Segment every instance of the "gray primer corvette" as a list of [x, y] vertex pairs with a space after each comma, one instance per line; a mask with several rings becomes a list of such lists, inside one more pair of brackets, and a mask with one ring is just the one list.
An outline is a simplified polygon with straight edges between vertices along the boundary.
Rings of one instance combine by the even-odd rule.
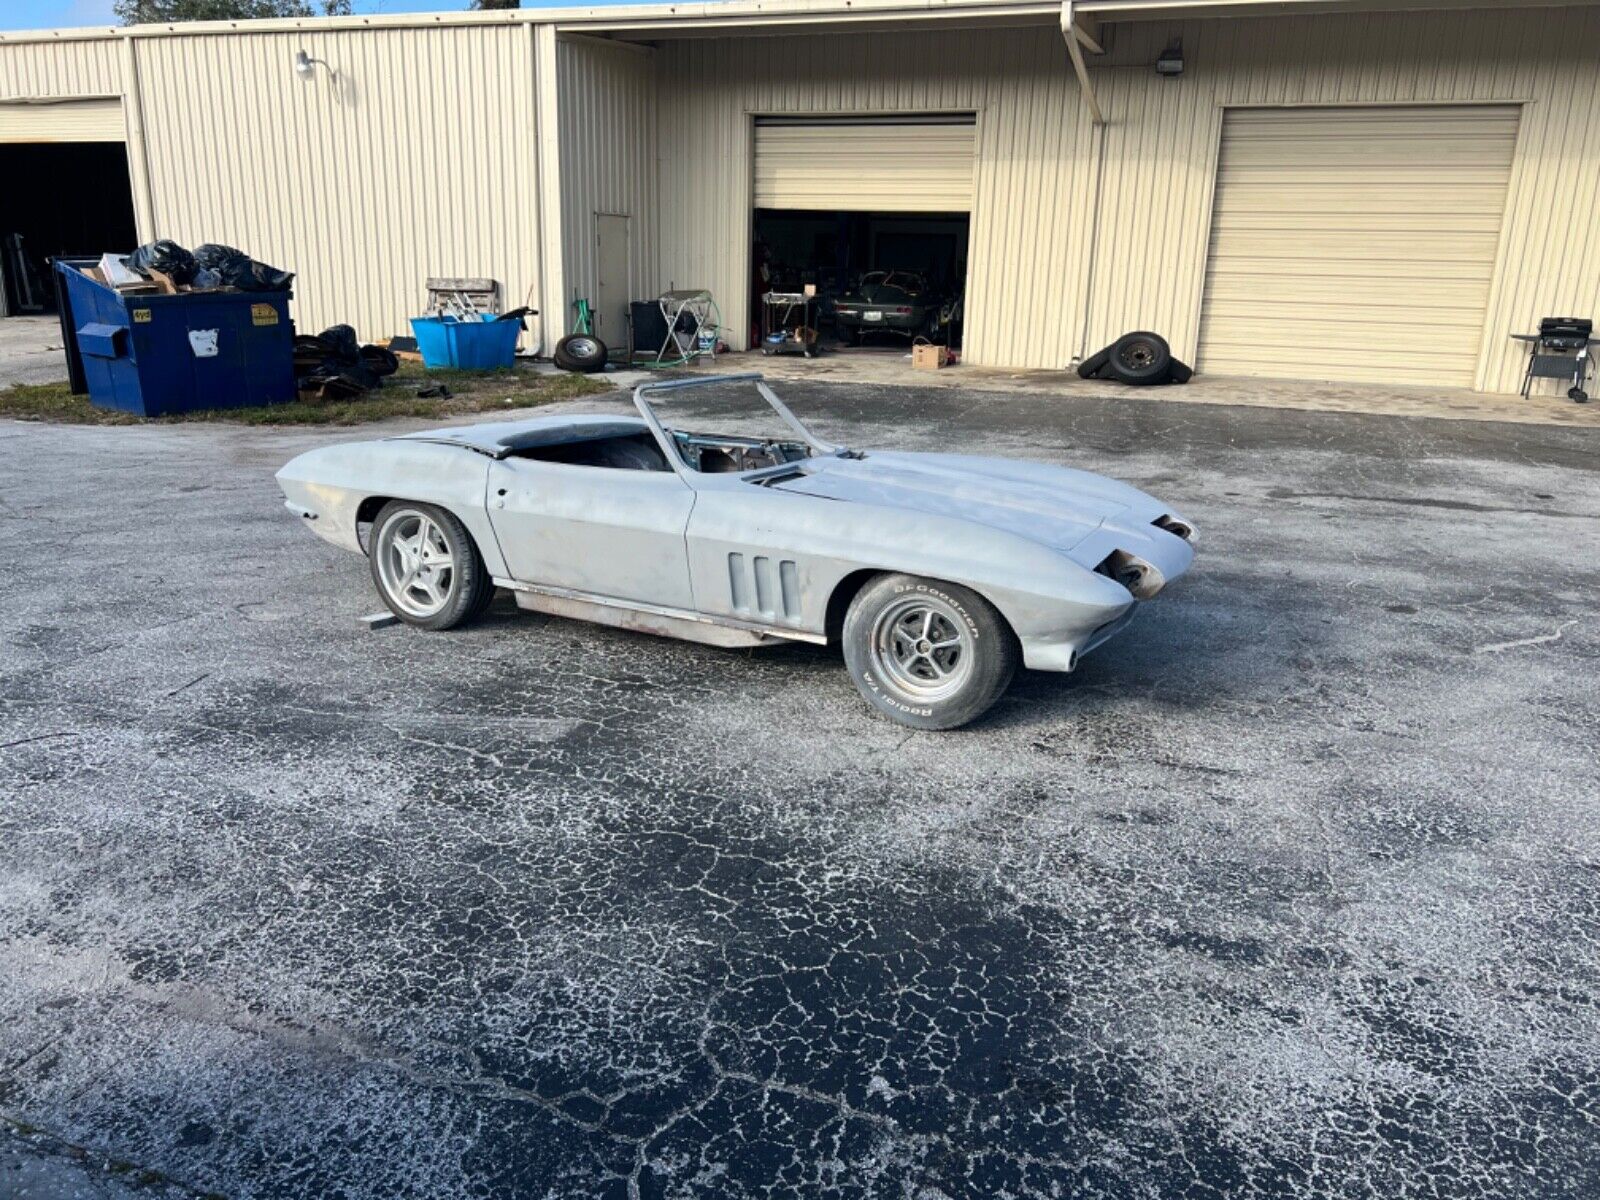
[[[318, 449], [295, 458], [277, 474], [288, 505], [319, 537], [361, 553], [360, 527], [390, 498], [432, 504], [456, 514], [475, 541], [490, 575], [528, 608], [722, 645], [755, 645], [775, 639], [827, 642], [838, 603], [872, 573], [894, 572], [960, 584], [985, 597], [1011, 625], [1028, 668], [1061, 672], [1126, 625], [1136, 606], [1182, 574], [1193, 559], [1194, 527], [1163, 503], [1131, 487], [1088, 472], [1016, 460], [961, 455], [844, 450], [819, 440], [755, 374], [648, 384], [634, 392], [639, 416], [562, 415], [438, 430]], [[751, 382], [801, 441], [785, 443], [688, 435], [661, 422], [655, 403], [684, 388]], [[540, 459], [553, 448], [649, 433], [662, 452], [658, 468], [629, 470]], [[692, 459], [710, 447], [719, 457], [719, 470], [697, 469]], [[729, 451], [760, 464], [747, 470], [726, 466]]]

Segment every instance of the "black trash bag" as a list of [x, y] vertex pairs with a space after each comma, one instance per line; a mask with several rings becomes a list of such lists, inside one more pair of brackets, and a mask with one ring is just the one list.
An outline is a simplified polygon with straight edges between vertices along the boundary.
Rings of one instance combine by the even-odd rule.
[[195, 279], [198, 265], [195, 255], [174, 241], [165, 239], [139, 246], [126, 260], [129, 269], [148, 279], [152, 270], [160, 272], [178, 285], [190, 285]]
[[343, 363], [352, 364], [359, 362], [360, 356], [360, 346], [358, 337], [354, 328], [346, 324], [341, 324], [326, 328], [318, 337], [320, 342], [327, 348], [327, 352]]
[[335, 325], [314, 336], [306, 335], [296, 336], [294, 343], [295, 372], [300, 390], [315, 390], [325, 399], [350, 397], [382, 386], [383, 377], [395, 373], [400, 365], [397, 357], [385, 348], [373, 345], [362, 346], [354, 329], [347, 325]]
[[252, 259], [241, 251], [225, 245], [209, 243], [196, 248], [192, 257], [198, 267], [215, 272], [223, 285], [246, 291], [279, 291], [288, 289], [294, 277], [293, 273], [282, 271]]

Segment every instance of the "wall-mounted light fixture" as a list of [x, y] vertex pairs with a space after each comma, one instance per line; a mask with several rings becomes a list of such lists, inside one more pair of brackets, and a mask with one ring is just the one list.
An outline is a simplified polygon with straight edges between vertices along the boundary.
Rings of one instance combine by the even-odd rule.
[[336, 74], [326, 61], [311, 57], [306, 50], [301, 49], [296, 52], [294, 63], [294, 69], [302, 80], [309, 80], [313, 78], [316, 64], [320, 64], [329, 70], [330, 74]]
[[1166, 49], [1160, 54], [1155, 63], [1155, 69], [1158, 75], [1169, 77], [1176, 77], [1182, 74], [1185, 66], [1181, 39], [1175, 38], [1170, 41]]

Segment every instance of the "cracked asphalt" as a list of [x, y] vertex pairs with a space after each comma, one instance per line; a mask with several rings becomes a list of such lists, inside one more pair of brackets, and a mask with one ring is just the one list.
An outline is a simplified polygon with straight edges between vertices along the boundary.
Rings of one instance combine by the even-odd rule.
[[958, 734], [914, 734], [871, 715], [831, 649], [714, 650], [519, 613], [501, 601], [480, 626], [445, 635], [359, 625], [378, 606], [363, 563], [308, 536], [282, 508], [271, 472], [300, 449], [367, 431], [0, 426], [0, 1040], [0, 1113], [13, 1129], [120, 1164], [152, 1190], [259, 1198], [526, 1197], [1593, 1197], [1600, 1189], [1600, 631], [1600, 431], [977, 392], [810, 385], [784, 393], [827, 436], [857, 446], [962, 447], [1099, 469], [1167, 498], [1202, 527], [1196, 569], [1071, 677], [1024, 675], [986, 721]]

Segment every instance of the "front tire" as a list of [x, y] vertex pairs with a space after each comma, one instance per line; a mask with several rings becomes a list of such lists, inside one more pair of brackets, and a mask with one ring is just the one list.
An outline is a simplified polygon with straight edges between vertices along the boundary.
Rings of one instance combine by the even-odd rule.
[[370, 568], [376, 586], [388, 609], [403, 622], [428, 630], [447, 630], [480, 615], [492, 599], [494, 587], [470, 534], [456, 516], [435, 506], [397, 500], [383, 507], [374, 522], [368, 543]]
[[845, 619], [842, 640], [845, 660], [859, 691], [879, 712], [904, 725], [923, 730], [952, 730], [974, 721], [990, 709], [1009, 685], [1018, 665], [1019, 651], [1014, 635], [994, 607], [969, 589], [935, 580], [892, 573], [870, 581], [852, 601]]

